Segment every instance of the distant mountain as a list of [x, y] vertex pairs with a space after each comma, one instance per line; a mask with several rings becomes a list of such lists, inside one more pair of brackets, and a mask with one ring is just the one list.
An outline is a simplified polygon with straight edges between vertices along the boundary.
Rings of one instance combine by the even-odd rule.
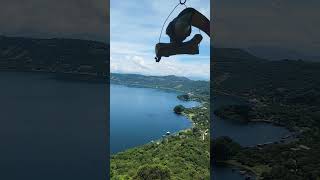
[[213, 56], [213, 62], [211, 68], [211, 72], [214, 84], [213, 87], [215, 91], [222, 91], [247, 96], [251, 95], [284, 99], [287, 101], [294, 101], [298, 103], [306, 103], [311, 104], [316, 102], [320, 102], [320, 63], [298, 60], [287, 60], [271, 61], [258, 58], [243, 50], [239, 49], [215, 49], [216, 56]]
[[18, 37], [10, 37], [0, 36], [0, 69], [23, 71], [29, 71], [52, 72], [72, 74], [84, 74], [94, 76], [102, 76], [109, 73], [109, 45], [99, 42], [87, 40], [71, 39], [61, 39], [57, 38], [49, 39], [38, 39]]
[[159, 88], [171, 90], [175, 90], [185, 92], [195, 93], [201, 95], [205, 95], [209, 96], [209, 87], [210, 85], [208, 81], [196, 81], [188, 79], [189, 78], [174, 76], [173, 75], [167, 76], [147, 76], [135, 74], [125, 74], [111, 73], [110, 78], [110, 82], [114, 84], [128, 85], [133, 86], [142, 86], [146, 87]]
[[101, 42], [73, 39], [60, 39], [56, 38], [52, 39], [37, 39], [18, 37], [10, 37], [0, 36], [0, 62], [6, 61], [7, 63], [13, 62], [22, 64], [26, 62], [36, 64], [54, 64], [58, 63], [71, 64], [89, 64], [91, 65], [104, 63], [108, 60], [109, 56], [109, 49], [108, 45]]
[[300, 59], [306, 61], [316, 61], [320, 62], [320, 56], [311, 55], [307, 55], [296, 50], [283, 48], [273, 47], [267, 47], [255, 46], [253, 47], [249, 47], [248, 50], [251, 53], [259, 57], [261, 57], [265, 58], [269, 60], [278, 60], [287, 59], [298, 60]]
[[263, 59], [253, 55], [246, 51], [241, 49], [233, 48], [213, 48], [213, 52], [212, 57], [215, 61], [212, 63], [214, 63], [222, 59], [224, 59], [222, 60], [228, 59], [228, 62], [230, 62], [233, 60], [240, 61], [238, 60], [255, 61], [259, 61], [263, 60]]

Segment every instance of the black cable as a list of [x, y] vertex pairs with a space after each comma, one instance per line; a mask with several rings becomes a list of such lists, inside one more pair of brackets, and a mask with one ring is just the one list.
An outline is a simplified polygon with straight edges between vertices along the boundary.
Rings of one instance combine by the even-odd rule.
[[159, 38], [159, 44], [161, 39], [161, 38], [164, 26], [165, 25], [167, 21], [170, 16], [174, 11], [180, 4], [179, 2], [173, 9], [168, 16], [164, 22], [162, 26]]

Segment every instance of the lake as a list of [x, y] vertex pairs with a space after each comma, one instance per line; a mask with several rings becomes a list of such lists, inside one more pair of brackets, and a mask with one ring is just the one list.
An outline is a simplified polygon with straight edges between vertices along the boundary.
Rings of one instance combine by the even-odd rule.
[[173, 108], [177, 105], [181, 104], [187, 107], [191, 107], [199, 105], [199, 102], [190, 101], [188, 102], [177, 99], [178, 93], [155, 89], [130, 87], [119, 85], [115, 85], [111, 84], [110, 89], [110, 138], [111, 154], [115, 153], [126, 150], [126, 149], [142, 145], [151, 142], [149, 141], [160, 139], [168, 131], [172, 133], [191, 127], [192, 123], [185, 117], [174, 113]]
[[96, 179], [106, 179], [107, 158], [106, 153], [108, 151], [107, 142], [107, 114], [106, 95], [107, 89], [105, 84], [96, 84], [80, 82], [68, 82], [56, 80], [54, 74], [39, 73], [0, 72], [0, 105], [1, 117], [0, 136], [1, 146], [0, 151], [1, 167], [0, 179], [29, 179], [38, 180], [75, 179], [79, 180]]
[[[283, 127], [273, 125], [269, 123], [260, 122], [254, 123], [244, 123], [234, 120], [228, 120], [222, 119], [214, 115], [212, 120], [214, 129], [213, 130], [213, 136], [216, 137], [224, 136], [228, 136], [243, 146], [255, 146], [255, 145], [269, 142], [280, 141], [282, 137], [290, 134], [290, 131]], [[214, 104], [214, 109], [218, 108], [225, 105], [237, 105], [247, 103], [239, 99], [233, 97], [223, 96], [219, 96], [213, 98]]]

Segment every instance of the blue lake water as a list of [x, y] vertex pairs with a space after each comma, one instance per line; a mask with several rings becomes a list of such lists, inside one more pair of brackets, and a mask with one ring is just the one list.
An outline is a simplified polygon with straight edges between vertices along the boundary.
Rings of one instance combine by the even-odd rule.
[[177, 99], [177, 93], [154, 89], [146, 88], [136, 88], [118, 85], [110, 85], [110, 139], [111, 153], [123, 151], [129, 148], [149, 143], [150, 141], [159, 139], [168, 131], [172, 133], [191, 127], [192, 123], [188, 119], [183, 116], [177, 115], [173, 112], [173, 108], [180, 103], [186, 107], [190, 107], [199, 105], [199, 102], [187, 102]]
[[[273, 125], [269, 123], [257, 122], [259, 123], [242, 123], [238, 121], [234, 120], [228, 120], [222, 119], [214, 115], [211, 121], [214, 128], [212, 133], [214, 137], [224, 136], [228, 136], [243, 146], [252, 146], [263, 143], [278, 141], [283, 137], [290, 134], [290, 131], [283, 127]], [[231, 97], [224, 96], [214, 97], [214, 109], [218, 108], [225, 105], [229, 105], [244, 104], [245, 102], [235, 98]]]
[[79, 180], [96, 179], [105, 179], [107, 158], [106, 153], [108, 149], [107, 129], [106, 88], [106, 84], [97, 84], [78, 82], [71, 82], [59, 81], [55, 79], [53, 74], [37, 73], [0, 72], [0, 111], [1, 115], [0, 138], [1, 145], [0, 152], [1, 167], [0, 179], [29, 179], [36, 180], [75, 179]]

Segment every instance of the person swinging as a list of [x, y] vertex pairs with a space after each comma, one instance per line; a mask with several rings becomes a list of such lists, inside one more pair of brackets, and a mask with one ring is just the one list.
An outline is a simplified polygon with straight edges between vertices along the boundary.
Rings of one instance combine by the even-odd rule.
[[[161, 33], [160, 35], [159, 42], [155, 48], [156, 58], [155, 56], [156, 62], [160, 62], [162, 56], [167, 57], [174, 55], [183, 54], [188, 54], [192, 55], [195, 54], [199, 54], [199, 44], [203, 38], [201, 34], [195, 34], [191, 40], [184, 42], [185, 39], [190, 36], [191, 32], [193, 26], [206, 33], [210, 38], [210, 21], [202, 14], [198, 11], [193, 8], [185, 8], [179, 15], [170, 22], [166, 29], [166, 33], [170, 39], [170, 43], [160, 43]], [[180, 0], [180, 4], [183, 5], [185, 4], [186, 0], [183, 2]], [[172, 10], [171, 14], [174, 10], [179, 4]]]

